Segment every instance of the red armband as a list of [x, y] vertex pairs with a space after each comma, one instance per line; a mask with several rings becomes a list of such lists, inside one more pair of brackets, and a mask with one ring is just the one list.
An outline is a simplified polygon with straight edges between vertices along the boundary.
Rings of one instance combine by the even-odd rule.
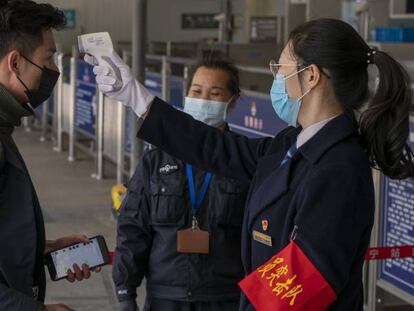
[[242, 280], [239, 285], [242, 290], [254, 307], [259, 311], [275, 310], [282, 311], [288, 310], [295, 311], [321, 311], [327, 309], [336, 299], [336, 294], [328, 283], [294, 241], [291, 241], [288, 246]]

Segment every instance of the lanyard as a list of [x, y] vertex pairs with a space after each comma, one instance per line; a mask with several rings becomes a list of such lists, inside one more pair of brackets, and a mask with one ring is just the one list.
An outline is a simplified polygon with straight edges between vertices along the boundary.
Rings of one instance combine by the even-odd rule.
[[188, 164], [186, 164], [186, 171], [189, 187], [190, 197], [192, 209], [193, 217], [193, 228], [198, 227], [197, 221], [196, 220], [196, 216], [197, 212], [201, 207], [207, 193], [208, 188], [212, 178], [212, 173], [207, 173], [205, 176], [204, 181], [199, 194], [198, 198], [197, 199], [196, 192], [196, 187], [194, 181], [192, 165]]

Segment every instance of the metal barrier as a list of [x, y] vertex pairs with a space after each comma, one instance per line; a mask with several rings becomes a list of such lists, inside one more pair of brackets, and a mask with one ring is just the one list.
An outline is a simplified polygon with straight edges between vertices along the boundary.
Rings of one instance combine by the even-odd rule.
[[[78, 58], [74, 50], [74, 56], [70, 57], [69, 70], [69, 83], [65, 82], [64, 74], [64, 61], [65, 55], [59, 52], [57, 56], [57, 65], [61, 73], [62, 73], [56, 85], [53, 97], [55, 99], [54, 104], [52, 127], [55, 144], [53, 149], [58, 152], [64, 151], [64, 136], [67, 136], [68, 161], [75, 161], [77, 157], [76, 151], [79, 150], [88, 155], [95, 158], [96, 164], [96, 170], [91, 176], [97, 179], [103, 179], [103, 168], [104, 158], [103, 153], [104, 99], [103, 94], [97, 92], [99, 99], [97, 105], [96, 129], [95, 133], [89, 133], [83, 129], [79, 128], [79, 120], [76, 119], [80, 113], [78, 105], [79, 96], [83, 93], [78, 89], [81, 84], [78, 78], [82, 73], [77, 72], [81, 61]], [[45, 120], [45, 114], [43, 114], [42, 123], [42, 133], [47, 126], [48, 120]], [[96, 85], [93, 81], [87, 86], [96, 90]], [[85, 141], [90, 143], [90, 147], [85, 146]]]
[[[365, 307], [367, 311], [376, 311], [377, 289], [376, 285], [377, 279], [377, 273], [378, 265], [376, 261], [373, 261], [368, 263], [365, 268], [366, 277], [365, 282], [365, 289], [367, 294]], [[381, 179], [381, 175], [379, 171], [373, 169], [373, 177], [376, 197], [375, 198], [375, 204], [376, 206], [375, 211], [375, 215], [374, 224], [372, 230], [370, 246], [377, 246], [379, 243], [378, 236], [377, 232], [379, 231], [380, 215], [380, 207]]]
[[117, 118], [117, 156], [116, 154], [117, 162], [116, 160], [117, 166], [117, 174], [116, 172], [117, 183], [119, 184], [123, 183], [124, 179], [125, 157], [125, 138], [126, 140], [125, 130], [126, 110], [124, 106], [118, 103], [117, 107], [118, 111]]
[[104, 129], [104, 123], [105, 99], [103, 93], [99, 92], [98, 93], [97, 119], [96, 126], [97, 124], [97, 136], [96, 134], [97, 149], [95, 154], [96, 168], [96, 173], [92, 174], [92, 177], [101, 180], [103, 177], [104, 145], [104, 135], [103, 137]]
[[55, 97], [54, 106], [55, 106], [54, 111], [54, 116], [53, 121], [54, 125], [53, 127], [56, 132], [56, 144], [54, 150], [58, 152], [63, 152], [63, 143], [62, 139], [63, 133], [63, 110], [62, 106], [63, 102], [63, 62], [64, 54], [60, 52], [57, 56], [57, 64], [58, 68], [61, 73], [56, 86], [55, 90], [54, 99]]
[[76, 76], [77, 72], [76, 67], [76, 62], [77, 58], [73, 55], [70, 60], [70, 91], [69, 114], [69, 150], [68, 161], [73, 162], [75, 159], [75, 108], [76, 88]]

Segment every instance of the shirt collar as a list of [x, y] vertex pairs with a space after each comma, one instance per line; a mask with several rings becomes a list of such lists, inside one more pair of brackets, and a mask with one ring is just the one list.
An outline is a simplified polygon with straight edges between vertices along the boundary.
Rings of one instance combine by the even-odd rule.
[[[346, 112], [329, 121], [303, 145], [301, 147], [296, 154], [300, 154], [305, 158], [312, 163], [316, 163], [324, 153], [334, 145], [346, 138], [353, 135], [358, 135], [358, 128], [354, 115]], [[300, 126], [296, 128], [293, 127], [286, 132], [284, 139], [284, 146], [286, 150], [294, 143], [297, 141], [297, 138], [302, 130]]]
[[297, 138], [296, 144], [296, 148], [298, 149], [308, 141], [324, 127], [325, 125], [338, 116], [337, 114], [336, 116], [323, 120], [308, 127], [302, 130], [299, 134]]
[[316, 163], [322, 156], [323, 154], [333, 146], [337, 144], [341, 141], [349, 137], [354, 135], [358, 135], [358, 127], [355, 118], [353, 114], [345, 112], [327, 123], [324, 127], [320, 129], [318, 133], [314, 135], [311, 139], [301, 147], [298, 151], [306, 158], [312, 163]]

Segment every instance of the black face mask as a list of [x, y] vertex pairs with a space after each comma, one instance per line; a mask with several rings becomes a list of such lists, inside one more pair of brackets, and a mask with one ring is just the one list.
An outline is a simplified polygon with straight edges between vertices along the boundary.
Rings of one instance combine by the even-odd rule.
[[51, 70], [45, 66], [42, 68], [24, 56], [22, 55], [27, 61], [41, 70], [42, 70], [42, 73], [38, 89], [36, 90], [29, 90], [25, 83], [18, 77], [17, 77], [22, 84], [26, 89], [25, 93], [28, 97], [31, 108], [35, 109], [48, 99], [51, 95], [58, 80], [60, 75], [59, 71]]

